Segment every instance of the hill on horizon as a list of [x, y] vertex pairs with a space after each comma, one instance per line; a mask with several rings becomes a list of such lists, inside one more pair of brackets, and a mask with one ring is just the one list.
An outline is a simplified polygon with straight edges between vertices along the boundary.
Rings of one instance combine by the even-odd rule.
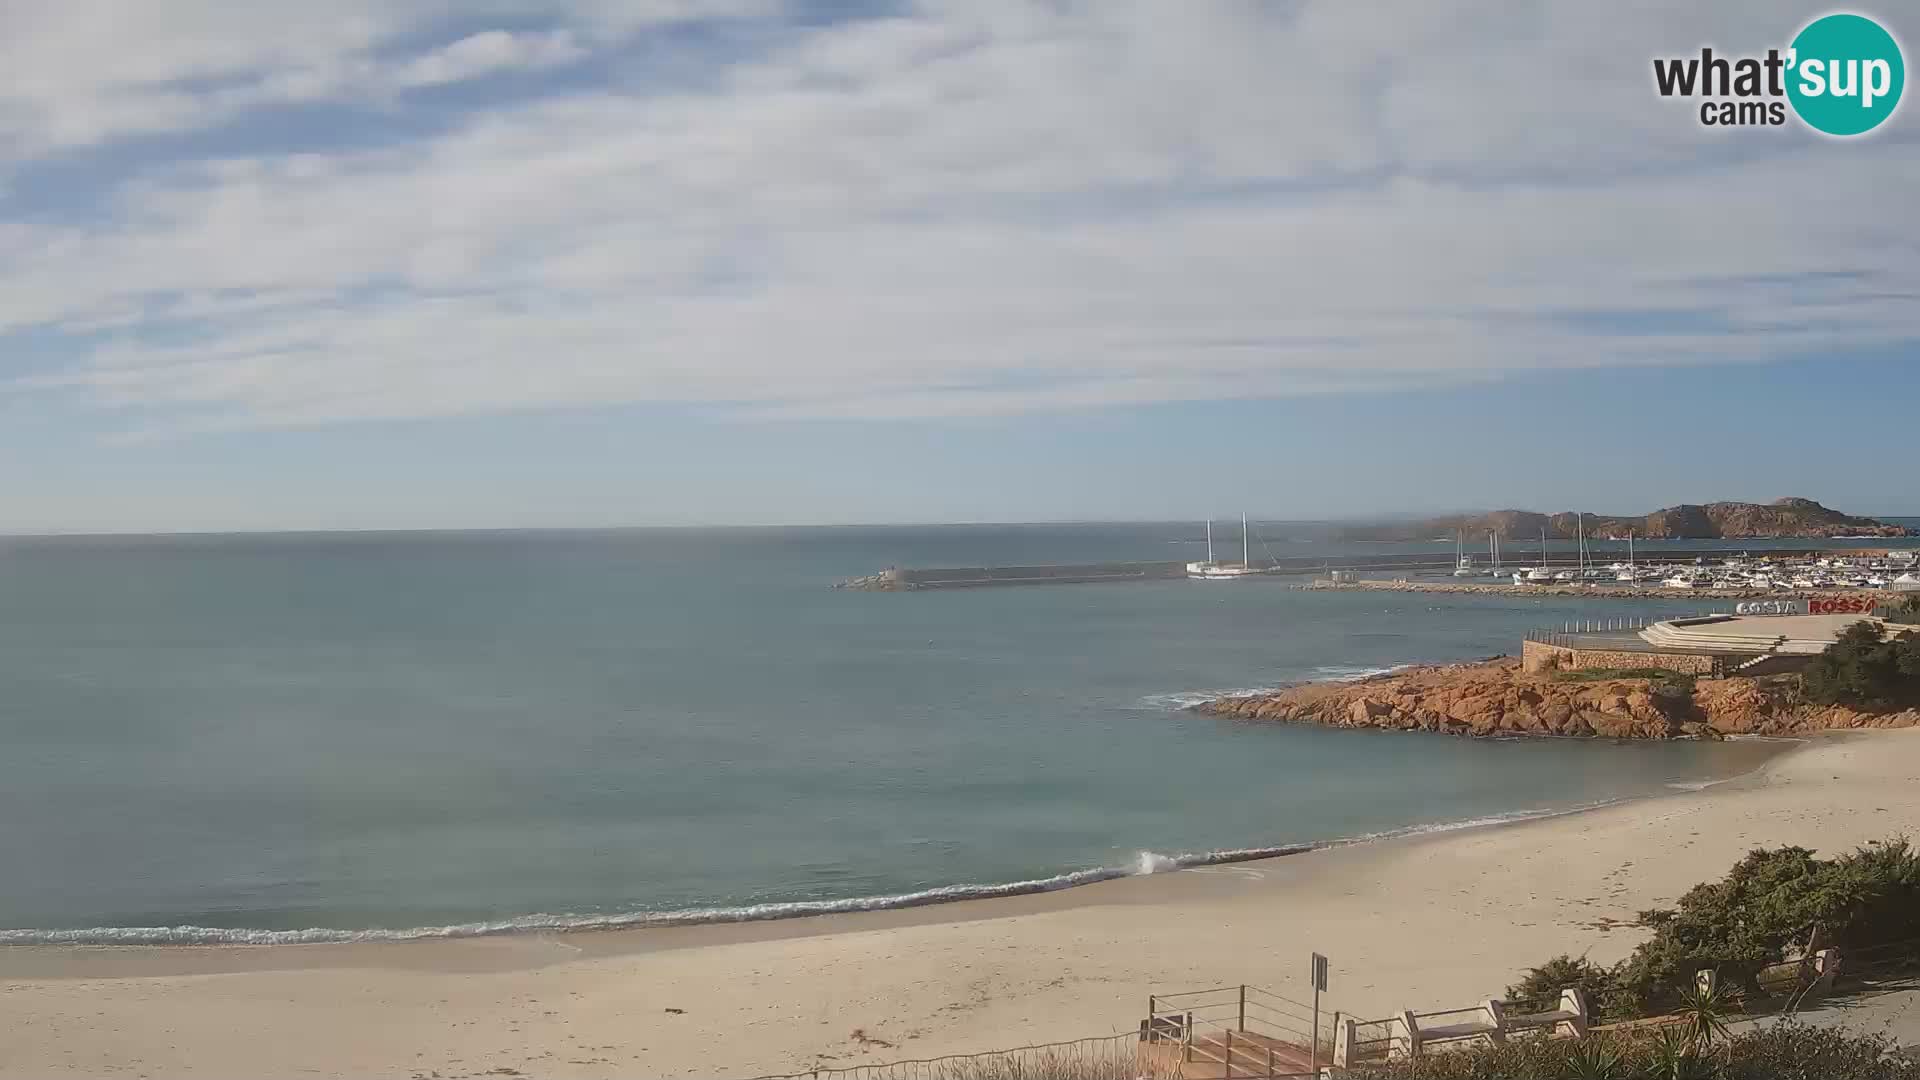
[[1588, 539], [1710, 539], [1813, 538], [1843, 536], [1904, 536], [1916, 534], [1904, 526], [1833, 510], [1810, 498], [1786, 497], [1767, 504], [1728, 501], [1670, 506], [1638, 517], [1575, 511], [1552, 513], [1513, 509], [1354, 525], [1342, 529], [1340, 538], [1352, 540], [1412, 540], [1464, 532], [1471, 538], [1493, 532], [1503, 539], [1536, 539], [1543, 529], [1550, 539], [1573, 539], [1583, 531]]

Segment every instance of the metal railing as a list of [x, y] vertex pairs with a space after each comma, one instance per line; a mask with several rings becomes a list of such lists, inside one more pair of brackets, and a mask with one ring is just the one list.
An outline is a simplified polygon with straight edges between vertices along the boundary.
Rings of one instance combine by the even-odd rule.
[[1354, 1035], [1348, 1049], [1350, 1066], [1411, 1057], [1411, 1040], [1396, 1018], [1352, 1022]]
[[959, 1054], [866, 1065], [831, 1067], [756, 1077], [752, 1080], [1041, 1080], [1178, 1080], [1178, 1062], [1160, 1063], [1144, 1052], [1138, 1038], [1131, 1032], [972, 1054]]
[[1315, 1020], [1312, 1006], [1250, 984], [1150, 996], [1148, 1017], [1140, 1025], [1141, 1042], [1175, 1047], [1182, 1067], [1197, 1064], [1223, 1078], [1302, 1077], [1315, 1075], [1316, 1066], [1331, 1061], [1332, 1016]]
[[1536, 643], [1576, 648], [1581, 643], [1574, 639], [1576, 635], [1596, 633], [1639, 631], [1660, 620], [1636, 616], [1567, 621], [1559, 631], [1549, 628], [1535, 628], [1526, 632], [1525, 639]]

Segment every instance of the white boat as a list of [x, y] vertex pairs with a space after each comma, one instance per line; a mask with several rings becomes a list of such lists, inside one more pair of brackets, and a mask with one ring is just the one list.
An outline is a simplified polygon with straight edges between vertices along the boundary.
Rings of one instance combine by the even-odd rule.
[[1243, 562], [1238, 565], [1220, 563], [1215, 560], [1210, 518], [1207, 525], [1208, 558], [1203, 562], [1189, 562], [1186, 567], [1188, 578], [1195, 580], [1234, 580], [1259, 575], [1261, 571], [1251, 567], [1248, 543], [1248, 522], [1243, 513], [1242, 529], [1243, 547]]
[[1678, 573], [1666, 579], [1661, 583], [1664, 587], [1680, 589], [1692, 589], [1696, 587], [1696, 580], [1690, 574]]
[[[1555, 576], [1549, 568], [1549, 562], [1545, 528], [1541, 532], [1541, 550], [1542, 566], [1527, 569], [1525, 575], [1525, 582], [1533, 584], [1549, 584], [1555, 580]], [[1519, 580], [1518, 573], [1515, 581]]]
[[1479, 571], [1473, 567], [1472, 559], [1464, 553], [1464, 533], [1456, 533], [1456, 568], [1453, 572], [1453, 576], [1461, 578], [1479, 576]]
[[1900, 574], [1891, 580], [1888, 587], [1893, 591], [1906, 592], [1920, 592], [1920, 576], [1912, 572]]

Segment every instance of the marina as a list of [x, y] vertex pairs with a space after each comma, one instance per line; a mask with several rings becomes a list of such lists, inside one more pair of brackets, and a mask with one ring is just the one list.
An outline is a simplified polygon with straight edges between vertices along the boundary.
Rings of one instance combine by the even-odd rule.
[[1328, 586], [1377, 584], [1434, 591], [1487, 591], [1572, 589], [1586, 595], [1643, 595], [1709, 593], [1767, 595], [1779, 592], [1920, 591], [1920, 553], [1912, 549], [1831, 549], [1809, 546], [1757, 550], [1742, 547], [1702, 548], [1648, 552], [1630, 550], [1625, 560], [1603, 563], [1584, 543], [1572, 561], [1556, 565], [1549, 556], [1534, 565], [1508, 568], [1500, 564], [1497, 540], [1491, 545], [1487, 563], [1479, 566], [1464, 550], [1252, 558], [1243, 536], [1243, 562], [1229, 565], [1208, 560], [1125, 561], [1072, 564], [919, 568], [892, 568], [839, 583], [836, 587], [872, 591], [904, 591], [1002, 586], [1229, 578], [1316, 578]]

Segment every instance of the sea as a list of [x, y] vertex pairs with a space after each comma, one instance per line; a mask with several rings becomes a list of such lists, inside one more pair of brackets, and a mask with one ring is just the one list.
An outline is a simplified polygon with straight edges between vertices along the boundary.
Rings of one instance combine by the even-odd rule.
[[[1575, 620], [1688, 613], [1705, 602], [1302, 591], [1283, 578], [1217, 583], [1165, 581], [902, 593], [835, 590], [835, 582], [885, 567], [1198, 558], [1198, 524], [1137, 524], [0, 538], [0, 943], [278, 943], [416, 938], [774, 918], [1044, 890], [1279, 850], [1499, 822], [1709, 784], [1754, 768], [1778, 748], [1761, 743], [1500, 740], [1236, 723], [1186, 710], [1206, 697], [1514, 652], [1523, 632]], [[1323, 531], [1261, 524], [1264, 552], [1340, 555]]]

